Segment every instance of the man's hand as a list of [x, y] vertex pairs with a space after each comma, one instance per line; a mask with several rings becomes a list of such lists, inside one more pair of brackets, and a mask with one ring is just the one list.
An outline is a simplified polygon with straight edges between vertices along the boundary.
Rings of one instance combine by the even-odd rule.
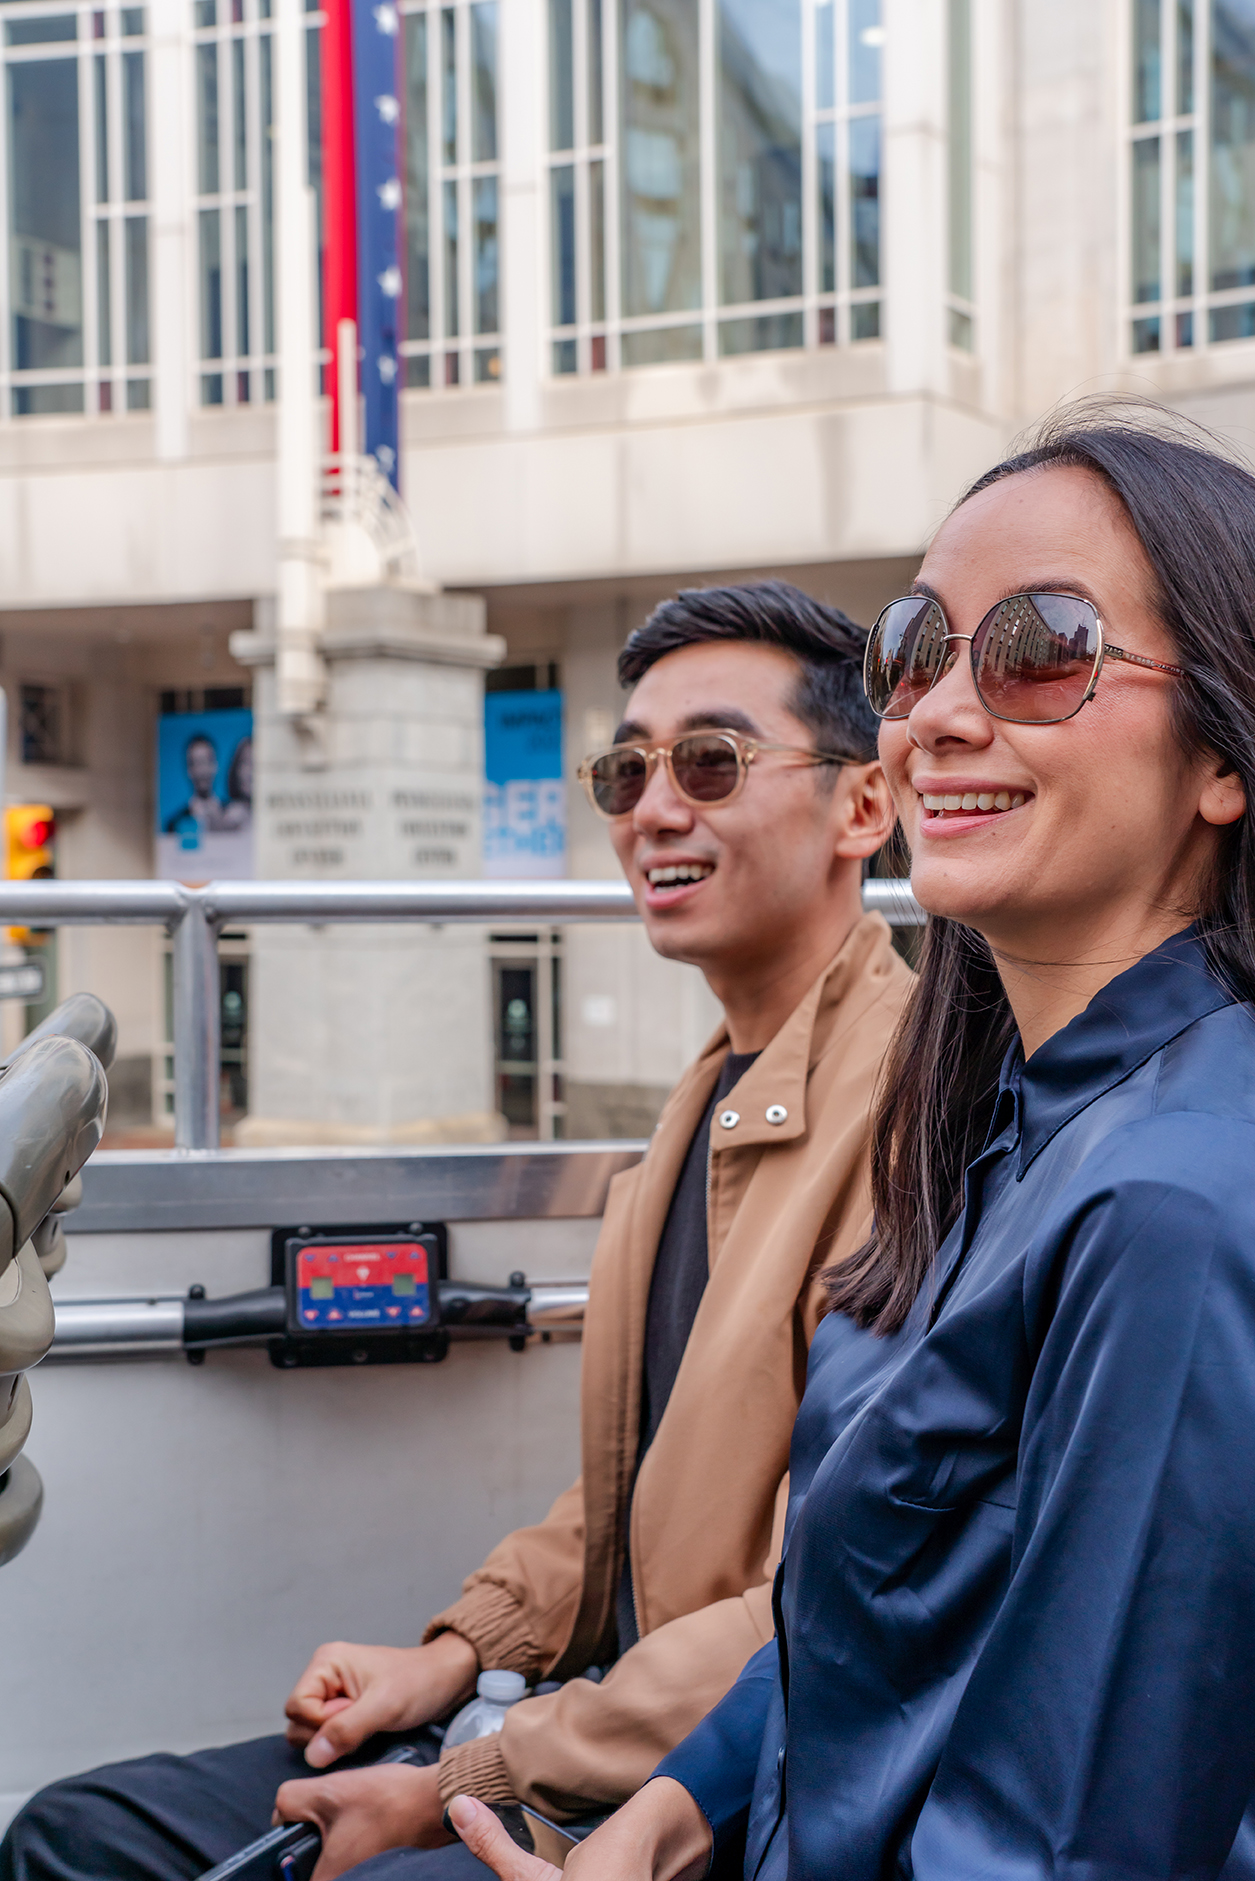
[[712, 1842], [709, 1824], [688, 1791], [671, 1778], [655, 1778], [572, 1851], [562, 1871], [517, 1847], [492, 1811], [483, 1803], [464, 1795], [454, 1798], [448, 1813], [466, 1846], [503, 1881], [607, 1881], [699, 1881], [708, 1864]]
[[435, 1848], [452, 1840], [444, 1828], [436, 1765], [420, 1768], [397, 1764], [374, 1766], [284, 1783], [276, 1795], [274, 1823], [309, 1822], [320, 1828], [324, 1843], [312, 1881], [329, 1881], [371, 1857], [397, 1847]]
[[288, 1741], [305, 1749], [306, 1762], [320, 1770], [353, 1751], [375, 1732], [410, 1730], [446, 1713], [473, 1692], [479, 1667], [475, 1649], [457, 1633], [444, 1632], [429, 1644], [415, 1648], [378, 1647], [336, 1642], [319, 1647], [285, 1704]]

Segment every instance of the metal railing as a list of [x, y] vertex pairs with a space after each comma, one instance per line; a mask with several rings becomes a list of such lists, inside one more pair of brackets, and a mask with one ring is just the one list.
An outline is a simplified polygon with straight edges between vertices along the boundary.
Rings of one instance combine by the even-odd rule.
[[[186, 1151], [218, 1149], [220, 1028], [218, 936], [226, 925], [413, 922], [422, 925], [603, 922], [637, 918], [629, 886], [615, 881], [491, 882], [215, 882], [198, 889], [161, 881], [38, 881], [0, 883], [0, 924], [53, 927], [64, 925], [160, 925], [172, 936], [175, 1146]], [[925, 918], [904, 880], [867, 880], [863, 904], [897, 926], [919, 925]]]

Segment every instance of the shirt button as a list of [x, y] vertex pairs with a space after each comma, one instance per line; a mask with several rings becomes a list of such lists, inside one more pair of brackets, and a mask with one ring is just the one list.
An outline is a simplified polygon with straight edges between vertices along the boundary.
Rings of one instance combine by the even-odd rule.
[[786, 1107], [779, 1104], [773, 1104], [768, 1107], [765, 1114], [767, 1123], [774, 1125], [782, 1124], [787, 1120], [788, 1114]]
[[777, 1759], [777, 1773], [782, 1772], [785, 1763], [786, 1755], [785, 1747], [781, 1746], [778, 1752]]
[[740, 1120], [739, 1113], [729, 1108], [720, 1114], [719, 1121], [722, 1128], [729, 1129], [736, 1127]]

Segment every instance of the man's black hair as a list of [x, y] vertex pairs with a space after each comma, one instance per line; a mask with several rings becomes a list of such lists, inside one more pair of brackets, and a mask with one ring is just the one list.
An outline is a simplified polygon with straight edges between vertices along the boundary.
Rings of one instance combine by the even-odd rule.
[[878, 722], [866, 702], [862, 682], [862, 665], [867, 633], [841, 611], [817, 601], [787, 581], [773, 580], [760, 583], [686, 590], [660, 604], [630, 636], [618, 659], [620, 685], [633, 686], [660, 658], [682, 647], [709, 642], [745, 642], [777, 647], [793, 655], [801, 670], [791, 709], [813, 734], [817, 748], [866, 762], [876, 757]]

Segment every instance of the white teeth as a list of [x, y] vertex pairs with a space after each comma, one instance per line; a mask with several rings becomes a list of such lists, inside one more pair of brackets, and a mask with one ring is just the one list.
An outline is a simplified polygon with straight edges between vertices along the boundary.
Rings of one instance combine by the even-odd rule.
[[921, 793], [922, 806], [926, 811], [936, 814], [944, 812], [1003, 811], [1022, 806], [1026, 800], [1026, 793], [1002, 790], [995, 792], [988, 791], [980, 792], [973, 791], [947, 794]]
[[651, 886], [667, 886], [678, 882], [683, 883], [705, 880], [713, 871], [713, 865], [695, 864], [680, 864], [658, 867], [647, 871], [647, 878]]

